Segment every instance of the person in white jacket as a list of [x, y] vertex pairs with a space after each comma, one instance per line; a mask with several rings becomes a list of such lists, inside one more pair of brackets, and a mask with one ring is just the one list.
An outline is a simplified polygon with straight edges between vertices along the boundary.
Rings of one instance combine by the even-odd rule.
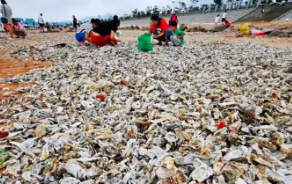
[[227, 19], [227, 11], [225, 10], [222, 15], [222, 24], [225, 23], [226, 23]]
[[45, 22], [43, 18], [43, 14], [41, 12], [40, 15], [38, 18], [39, 28], [41, 33], [44, 33]]
[[217, 24], [220, 23], [220, 14], [218, 14], [215, 18], [215, 26], [219, 25]]

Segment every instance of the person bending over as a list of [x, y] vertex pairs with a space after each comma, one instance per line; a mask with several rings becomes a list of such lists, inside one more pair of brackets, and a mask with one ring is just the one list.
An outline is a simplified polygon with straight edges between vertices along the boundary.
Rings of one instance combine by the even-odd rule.
[[171, 30], [173, 34], [170, 38], [171, 42], [172, 42], [173, 46], [180, 46], [184, 44], [184, 40], [185, 32], [177, 28], [177, 22], [173, 21], [172, 20], [169, 24]]
[[99, 20], [97, 20], [97, 25], [95, 29], [93, 31], [91, 35], [91, 42], [97, 46], [103, 46], [110, 45], [114, 46], [115, 45], [119, 42], [121, 42], [121, 40], [115, 36], [118, 30], [118, 26], [120, 25], [120, 22], [118, 18], [114, 18], [114, 20], [113, 21], [103, 22], [101, 24]]
[[161, 18], [160, 19], [158, 15], [152, 15], [151, 18], [151, 26], [149, 32], [151, 34], [153, 34], [153, 38], [157, 40], [158, 40], [158, 45], [162, 45], [162, 42], [165, 42], [165, 45], [168, 45], [169, 40], [170, 42], [170, 38], [172, 35], [172, 31], [171, 31], [167, 22], [165, 19]]
[[13, 18], [12, 20], [13, 26], [13, 31], [17, 38], [21, 37], [24, 38], [27, 36], [27, 32], [23, 25], [18, 21], [17, 20]]
[[85, 46], [85, 41], [86, 41], [90, 43], [92, 43], [90, 37], [91, 34], [93, 29], [97, 27], [96, 26], [97, 24], [95, 19], [91, 19], [91, 22], [84, 23], [79, 26], [75, 35], [76, 40], [81, 43], [82, 46]]

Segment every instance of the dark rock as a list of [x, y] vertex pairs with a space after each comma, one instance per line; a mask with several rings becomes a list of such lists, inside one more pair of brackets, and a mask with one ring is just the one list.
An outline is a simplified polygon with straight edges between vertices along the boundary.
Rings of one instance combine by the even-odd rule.
[[185, 24], [181, 24], [180, 27], [180, 29], [184, 31], [188, 29], [188, 28]]
[[219, 25], [215, 27], [210, 31], [213, 32], [221, 32], [225, 30], [226, 29], [226, 25]]
[[185, 31], [189, 32], [208, 32], [208, 30], [199, 26], [200, 27], [195, 27], [189, 28]]
[[292, 29], [286, 29], [282, 31], [286, 33], [288, 34], [292, 34]]

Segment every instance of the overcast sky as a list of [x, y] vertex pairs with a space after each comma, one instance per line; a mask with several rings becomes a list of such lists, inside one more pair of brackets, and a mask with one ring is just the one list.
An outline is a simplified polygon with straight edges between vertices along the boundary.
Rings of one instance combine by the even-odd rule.
[[[32, 18], [37, 19], [39, 13], [43, 13], [45, 21], [62, 21], [71, 20], [73, 15], [81, 19], [85, 17], [103, 15], [107, 13], [122, 15], [126, 12], [129, 13], [134, 9], [137, 8], [140, 10], [144, 10], [148, 6], [158, 5], [159, 7], [168, 5], [172, 5], [171, 0], [6, 0], [11, 7], [13, 11], [13, 17]], [[198, 0], [202, 3], [209, 3], [213, 2], [213, 0]], [[190, 0], [179, 0], [185, 2], [189, 5]]]

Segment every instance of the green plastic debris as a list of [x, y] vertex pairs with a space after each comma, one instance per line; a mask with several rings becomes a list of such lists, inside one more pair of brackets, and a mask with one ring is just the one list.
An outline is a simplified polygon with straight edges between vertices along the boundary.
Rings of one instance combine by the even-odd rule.
[[5, 152], [6, 154], [6, 150], [2, 150], [0, 153], [0, 163], [6, 162], [5, 161], [5, 157], [1, 157]]

